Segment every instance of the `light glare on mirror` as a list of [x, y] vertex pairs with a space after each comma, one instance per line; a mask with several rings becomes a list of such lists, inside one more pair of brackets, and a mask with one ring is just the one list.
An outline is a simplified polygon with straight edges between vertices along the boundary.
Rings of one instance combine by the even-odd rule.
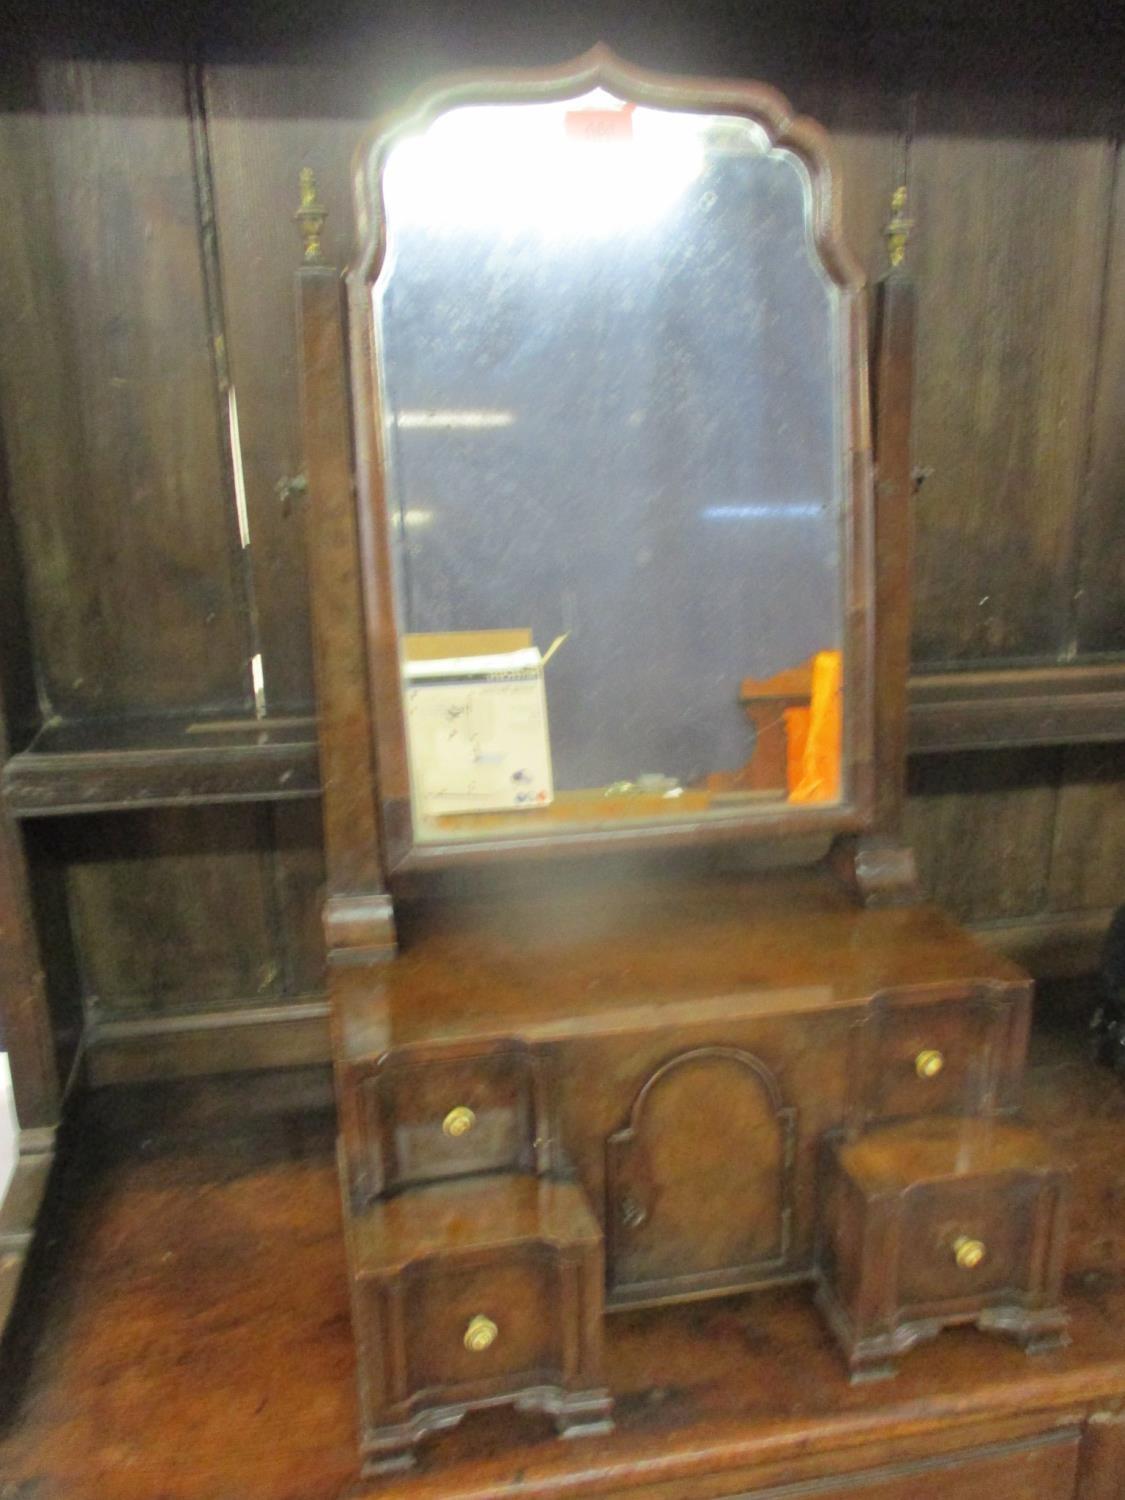
[[[511, 108], [482, 106], [454, 110], [432, 122], [423, 133], [399, 143], [388, 161], [385, 184], [392, 220], [402, 224], [531, 232], [553, 237], [610, 235], [658, 220], [702, 173], [705, 158], [698, 117], [625, 106], [605, 92], [596, 91], [581, 100], [524, 107], [515, 122]], [[573, 127], [585, 114], [592, 122], [618, 117], [628, 129], [607, 132]]]

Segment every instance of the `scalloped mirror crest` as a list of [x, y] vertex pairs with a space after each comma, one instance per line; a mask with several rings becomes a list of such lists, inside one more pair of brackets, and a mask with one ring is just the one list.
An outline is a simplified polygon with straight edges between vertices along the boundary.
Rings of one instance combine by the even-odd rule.
[[859, 289], [865, 285], [865, 272], [846, 244], [837, 182], [839, 174], [829, 134], [813, 119], [795, 114], [789, 101], [778, 89], [759, 81], [664, 74], [628, 63], [601, 41], [579, 56], [556, 67], [455, 73], [441, 76], [417, 90], [401, 109], [372, 125], [357, 147], [353, 161], [354, 202], [360, 250], [351, 272], [368, 280], [376, 274], [384, 249], [384, 214], [381, 187], [386, 155], [401, 140], [421, 131], [436, 118], [465, 104], [576, 100], [584, 94], [604, 93], [619, 101], [671, 111], [724, 114], [751, 122], [762, 132], [768, 146], [790, 150], [809, 170], [813, 198], [810, 230], [828, 275], [841, 286]]

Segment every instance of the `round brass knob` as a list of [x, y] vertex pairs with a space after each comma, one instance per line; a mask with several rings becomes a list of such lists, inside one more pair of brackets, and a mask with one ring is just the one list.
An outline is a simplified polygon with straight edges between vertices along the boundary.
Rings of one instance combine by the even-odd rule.
[[945, 1061], [942, 1051], [935, 1049], [924, 1049], [918, 1053], [915, 1059], [915, 1069], [919, 1078], [928, 1080], [936, 1077], [943, 1069]]
[[495, 1341], [498, 1335], [497, 1325], [485, 1315], [479, 1314], [471, 1319], [466, 1330], [463, 1342], [468, 1352], [477, 1353], [486, 1351]]
[[444, 1118], [442, 1126], [444, 1134], [448, 1137], [456, 1139], [470, 1132], [475, 1125], [476, 1117], [472, 1109], [464, 1106], [456, 1106]]
[[956, 1263], [959, 1268], [965, 1270], [972, 1270], [978, 1267], [986, 1257], [986, 1248], [983, 1242], [965, 1235], [960, 1235], [954, 1242], [953, 1248]]

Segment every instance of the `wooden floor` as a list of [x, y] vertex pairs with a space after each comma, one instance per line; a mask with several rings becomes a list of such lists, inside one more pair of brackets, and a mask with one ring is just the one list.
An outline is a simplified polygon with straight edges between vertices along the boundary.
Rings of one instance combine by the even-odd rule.
[[1027, 1111], [1079, 1162], [1068, 1290], [1075, 1339], [1070, 1350], [1031, 1361], [1005, 1341], [966, 1329], [907, 1355], [895, 1382], [852, 1389], [804, 1289], [618, 1317], [609, 1323], [609, 1378], [618, 1398], [618, 1431], [610, 1438], [557, 1443], [538, 1419], [491, 1412], [426, 1445], [416, 1474], [390, 1485], [362, 1485], [356, 1471], [352, 1353], [333, 1159], [333, 1123], [321, 1073], [291, 1074], [283, 1112], [277, 1077], [237, 1082], [238, 1122], [227, 1085], [94, 1095], [73, 1128], [55, 1210], [25, 1281], [1, 1368], [0, 1497], [33, 1500], [318, 1500], [377, 1491], [414, 1500], [626, 1493], [639, 1483], [666, 1497], [688, 1494], [691, 1476], [712, 1476], [702, 1494], [801, 1477], [809, 1449], [830, 1444], [857, 1470], [886, 1458], [972, 1446], [976, 1433], [1019, 1435], [1033, 1415], [1125, 1392], [1125, 1087], [1087, 1063], [1077, 1033], [1038, 1034]]

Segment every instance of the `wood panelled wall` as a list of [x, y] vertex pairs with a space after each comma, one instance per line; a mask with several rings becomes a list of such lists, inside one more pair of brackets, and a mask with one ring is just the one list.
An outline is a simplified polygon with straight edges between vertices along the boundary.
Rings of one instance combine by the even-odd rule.
[[[349, 157], [364, 126], [428, 73], [457, 64], [558, 59], [604, 39], [650, 66], [765, 76], [838, 133], [851, 241], [873, 275], [883, 268], [882, 229], [893, 187], [908, 173], [921, 309], [915, 452], [928, 477], [917, 502], [916, 668], [1090, 660], [1125, 649], [1125, 195], [1120, 112], [1096, 44], [1053, 46], [1073, 67], [1007, 66], [1019, 27], [988, 38], [955, 26], [928, 52], [906, 33], [876, 49], [869, 35], [787, 24], [783, 6], [743, 25], [731, 9], [677, 18], [663, 10], [606, 25], [579, 8], [550, 5], [534, 25], [511, 8], [481, 27], [427, 7], [369, 11], [320, 58], [311, 58], [295, 10], [270, 33], [231, 7], [220, 44], [127, 41], [100, 58], [97, 37], [32, 40], [5, 59], [0, 127], [0, 193], [6, 225], [0, 304], [0, 469], [31, 641], [5, 640], [23, 673], [11, 732], [17, 744], [41, 722], [171, 712], [242, 717], [255, 712], [251, 659], [261, 656], [263, 705], [271, 715], [309, 713], [313, 698], [301, 503], [284, 483], [300, 471], [293, 307], [297, 171], [311, 164], [328, 207], [327, 254], [343, 262], [350, 245]], [[313, 1015], [322, 977], [315, 896], [321, 872], [316, 801], [59, 818], [24, 825], [33, 875], [56, 879], [74, 943], [56, 982], [75, 990], [98, 1026], [151, 1039], [151, 1019], [203, 1014]], [[910, 823], [929, 890], [959, 913], [980, 923], [1105, 908], [1125, 899], [1125, 760], [1116, 746], [923, 756], [912, 763]], [[226, 1035], [219, 1026], [205, 1066], [221, 1065]]]

